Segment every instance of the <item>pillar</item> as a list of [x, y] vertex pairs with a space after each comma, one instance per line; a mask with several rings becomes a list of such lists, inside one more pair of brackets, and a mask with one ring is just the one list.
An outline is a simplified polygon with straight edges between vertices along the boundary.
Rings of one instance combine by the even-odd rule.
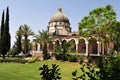
[[101, 42], [99, 42], [99, 48], [100, 52], [98, 53], [101, 53]]
[[38, 42], [37, 51], [40, 51], [40, 44]]
[[59, 41], [60, 46], [63, 44], [61, 43], [63, 42]]
[[84, 55], [88, 55], [89, 51], [88, 52], [89, 48], [88, 50], [89, 47], [88, 46], [89, 42], [85, 42], [86, 46], [86, 54]]
[[98, 40], [97, 43], [98, 47], [97, 54], [100, 55], [100, 42]]
[[55, 41], [53, 41], [53, 51], [55, 51]]
[[76, 44], [76, 55], [78, 52], [78, 39], [75, 44]]

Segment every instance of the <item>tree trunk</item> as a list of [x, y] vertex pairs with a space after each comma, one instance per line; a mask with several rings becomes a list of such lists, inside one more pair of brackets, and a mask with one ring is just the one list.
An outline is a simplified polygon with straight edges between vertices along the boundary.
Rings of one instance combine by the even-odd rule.
[[25, 47], [24, 45], [25, 50], [24, 52], [26, 55], [28, 51], [28, 47], [27, 36], [25, 36]]
[[43, 48], [44, 59], [47, 59], [48, 56], [47, 51], [47, 45], [48, 44], [44, 43]]

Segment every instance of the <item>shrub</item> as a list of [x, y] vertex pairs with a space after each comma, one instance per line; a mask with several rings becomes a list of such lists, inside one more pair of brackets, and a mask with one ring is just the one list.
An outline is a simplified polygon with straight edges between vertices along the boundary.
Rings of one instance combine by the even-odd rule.
[[58, 60], [68, 61], [69, 57], [69, 55], [67, 54], [55, 54], [55, 58]]
[[63, 62], [64, 61], [68, 61], [68, 57], [69, 58], [67, 54], [63, 54], [62, 57]]
[[79, 57], [80, 61], [79, 63], [82, 64], [83, 63], [84, 55], [80, 55], [80, 59]]
[[62, 60], [62, 54], [55, 54], [55, 58], [58, 60]]
[[38, 58], [31, 58], [33, 59], [29, 59], [28, 62], [29, 63], [33, 63], [38, 60], [36, 59]]
[[102, 57], [100, 61], [99, 62], [98, 66], [100, 70], [100, 79], [103, 80], [120, 80], [120, 56], [115, 56], [111, 55], [108, 57]]
[[69, 61], [72, 62], [77, 62], [77, 56], [73, 55], [72, 54], [69, 58]]
[[20, 63], [23, 64], [27, 63], [29, 61], [25, 60], [21, 60]]
[[100, 71], [96, 70], [95, 66], [88, 64], [83, 64], [81, 68], [79, 69], [83, 72], [81, 73], [83, 74], [77, 75], [77, 70], [76, 70], [72, 72], [73, 78], [71, 79], [76, 80], [100, 80], [99, 76], [99, 72]]
[[44, 64], [43, 66], [38, 69], [41, 70], [40, 76], [41, 75], [42, 75], [41, 79], [44, 80], [57, 80], [61, 79], [60, 75], [62, 74], [58, 71], [61, 69], [58, 69], [58, 65], [54, 64], [52, 64], [52, 68], [51, 69], [48, 67], [49, 66]]
[[20, 63], [27, 63], [27, 60], [21, 60], [17, 58], [5, 58], [7, 59], [2, 60], [4, 59], [0, 59], [0, 62], [8, 62], [11, 63], [9, 62]]

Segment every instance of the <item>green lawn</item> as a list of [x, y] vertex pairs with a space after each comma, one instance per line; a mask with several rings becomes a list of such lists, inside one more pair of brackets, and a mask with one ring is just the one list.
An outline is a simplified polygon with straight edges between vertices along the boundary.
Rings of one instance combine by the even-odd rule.
[[60, 80], [72, 80], [72, 75], [71, 73], [75, 70], [77, 69], [78, 71], [80, 68], [80, 67], [79, 63], [63, 62], [59, 61], [55, 61], [47, 60], [48, 61], [44, 61], [32, 63], [25, 64], [13, 63], [0, 63], [0, 80], [41, 80], [39, 73], [40, 75], [40, 71], [38, 70], [39, 68], [40, 67], [44, 64], [48, 64], [50, 67], [52, 63], [53, 65], [53, 63], [59, 65], [60, 71], [61, 71], [61, 75], [62, 79]]

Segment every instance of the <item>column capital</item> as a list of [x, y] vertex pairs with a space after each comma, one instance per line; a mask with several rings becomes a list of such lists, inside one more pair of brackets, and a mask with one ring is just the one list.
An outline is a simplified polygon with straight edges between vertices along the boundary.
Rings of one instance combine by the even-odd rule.
[[101, 42], [97, 41], [97, 45], [98, 44]]
[[75, 42], [75, 44], [80, 44], [77, 42]]
[[89, 42], [85, 42], [85, 44], [89, 44]]
[[55, 41], [53, 41], [53, 44], [55, 44]]

